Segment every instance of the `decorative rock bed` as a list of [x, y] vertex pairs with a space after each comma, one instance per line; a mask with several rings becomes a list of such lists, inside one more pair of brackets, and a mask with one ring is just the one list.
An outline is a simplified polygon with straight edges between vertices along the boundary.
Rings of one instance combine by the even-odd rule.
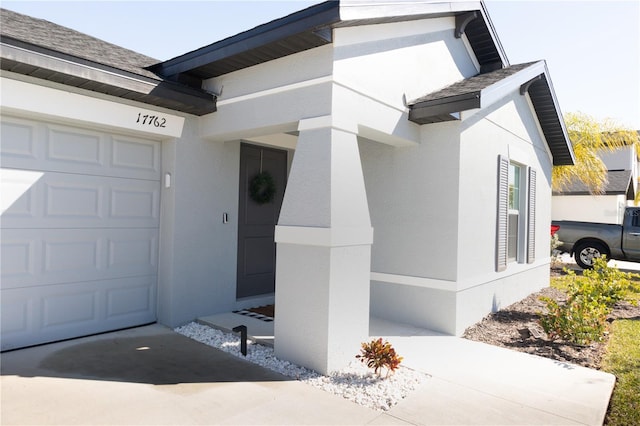
[[192, 339], [221, 350], [284, 375], [316, 387], [372, 409], [382, 411], [386, 411], [408, 395], [412, 391], [416, 389], [427, 379], [427, 375], [401, 366], [395, 373], [386, 378], [379, 377], [361, 363], [355, 360], [345, 369], [329, 376], [325, 376], [310, 370], [276, 358], [272, 348], [254, 343], [249, 343], [246, 358], [241, 354], [239, 336], [221, 331], [198, 323], [193, 322], [184, 326], [176, 328], [176, 332]]

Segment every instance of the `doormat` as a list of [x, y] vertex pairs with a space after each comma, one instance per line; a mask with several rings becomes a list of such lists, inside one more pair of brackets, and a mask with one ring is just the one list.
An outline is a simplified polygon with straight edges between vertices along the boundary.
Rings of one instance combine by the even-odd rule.
[[259, 307], [250, 308], [241, 310], [233, 311], [233, 313], [251, 317], [262, 321], [269, 322], [274, 322], [275, 308], [273, 304]]

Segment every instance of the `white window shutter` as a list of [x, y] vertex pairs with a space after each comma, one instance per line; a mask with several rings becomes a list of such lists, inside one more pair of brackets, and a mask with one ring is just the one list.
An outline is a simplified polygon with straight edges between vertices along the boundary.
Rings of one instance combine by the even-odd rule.
[[533, 168], [529, 168], [528, 179], [528, 227], [527, 250], [527, 263], [533, 263], [535, 260], [536, 222], [536, 172]]
[[498, 161], [498, 181], [497, 214], [496, 258], [496, 270], [501, 271], [505, 270], [507, 266], [508, 221], [508, 212], [509, 190], [508, 184], [509, 160], [503, 156], [499, 156]]

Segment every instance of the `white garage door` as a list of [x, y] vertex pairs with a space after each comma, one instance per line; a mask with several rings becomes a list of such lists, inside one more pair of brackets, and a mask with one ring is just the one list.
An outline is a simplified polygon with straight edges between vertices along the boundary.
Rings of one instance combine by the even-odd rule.
[[3, 117], [0, 148], [1, 262], [1, 310], [2, 350], [16, 348], [153, 322], [156, 318], [156, 304], [160, 185], [160, 143], [50, 123]]

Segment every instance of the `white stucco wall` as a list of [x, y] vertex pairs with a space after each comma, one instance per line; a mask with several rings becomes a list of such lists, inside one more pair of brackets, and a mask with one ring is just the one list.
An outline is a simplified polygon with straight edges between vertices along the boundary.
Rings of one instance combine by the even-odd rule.
[[214, 141], [226, 141], [280, 133], [297, 131], [299, 119], [331, 115], [331, 100], [332, 46], [329, 45], [291, 55], [204, 81], [205, 89], [220, 93], [217, 102], [218, 111], [202, 118], [200, 134], [203, 138]]
[[[162, 201], [162, 209], [159, 316], [160, 322], [172, 326], [179, 325], [204, 315], [235, 308], [237, 241], [238, 186], [239, 166], [239, 142], [212, 143], [199, 138], [197, 118], [188, 119], [182, 138], [164, 147], [163, 160], [165, 171], [171, 173], [172, 187], [164, 190]], [[229, 223], [223, 224], [223, 213], [229, 213]]]
[[[461, 138], [461, 158], [458, 269], [458, 291], [456, 315], [456, 334], [462, 333], [466, 327], [478, 321], [489, 312], [503, 308], [548, 285], [549, 250], [551, 211], [551, 177], [552, 161], [528, 98], [519, 94], [517, 85], [510, 94], [485, 110], [465, 115], [462, 124], [464, 129]], [[510, 261], [505, 271], [495, 272], [496, 241], [497, 179], [498, 155], [502, 155], [521, 165], [533, 168], [536, 172], [535, 261], [528, 265], [524, 251], [518, 263]], [[526, 192], [520, 195], [526, 197]]]
[[[450, 254], [456, 252], [457, 238], [456, 223], [459, 151], [459, 140], [454, 122], [435, 126], [418, 126], [408, 121], [403, 100], [411, 100], [477, 73], [474, 63], [463, 41], [454, 37], [455, 20], [451, 17], [335, 29], [334, 34], [334, 79], [338, 87], [334, 92], [334, 111], [355, 114], [361, 109], [369, 117], [358, 117], [358, 123], [380, 123], [392, 117], [396, 122], [388, 123], [385, 132], [394, 133], [401, 126], [412, 126], [414, 134], [406, 139], [415, 138], [415, 143], [399, 148], [389, 147], [395, 143], [365, 132], [359, 144], [372, 223], [375, 231], [375, 238], [372, 250], [372, 272], [409, 275], [415, 277], [455, 280], [456, 268]], [[385, 105], [386, 109], [374, 110], [365, 103], [372, 98], [380, 105]], [[437, 228], [431, 225], [439, 219]]]
[[[537, 121], [527, 99], [519, 94], [516, 87], [508, 97], [495, 104], [486, 111], [480, 111], [464, 118], [461, 150], [460, 203], [460, 227], [459, 274], [460, 280], [466, 280], [474, 276], [482, 276], [495, 273], [495, 261], [496, 221], [488, 219], [496, 217], [497, 195], [496, 180], [499, 154], [521, 165], [531, 167], [537, 171], [536, 240], [536, 260], [549, 262], [549, 229], [551, 205], [550, 178], [552, 165], [550, 156], [537, 126]], [[479, 226], [472, 218], [480, 219], [484, 226]], [[467, 244], [472, 234], [475, 245]], [[477, 249], [485, 246], [484, 250]]]
[[[463, 121], [433, 124], [422, 126], [422, 141], [418, 147], [389, 149], [363, 140], [360, 144], [375, 237], [372, 252], [372, 272], [371, 307], [372, 314], [425, 327], [452, 334], [461, 334], [466, 327], [478, 321], [485, 315], [518, 300], [548, 284], [550, 201], [551, 158], [528, 99], [519, 95], [517, 85], [507, 96], [485, 109], [463, 114]], [[537, 171], [536, 258], [535, 263], [510, 263], [504, 272], [495, 272], [498, 158], [500, 154]]]
[[458, 233], [457, 229], [459, 157], [458, 123], [445, 123], [425, 128], [424, 139], [418, 147], [392, 148], [366, 140], [360, 140], [360, 149], [372, 223], [375, 233], [372, 255], [372, 272], [453, 281], [456, 279], [456, 254], [458, 243]]
[[407, 100], [412, 100], [439, 89], [467, 77], [477, 74], [477, 70], [462, 40], [454, 37], [455, 21], [454, 17], [442, 18], [373, 25], [338, 28], [334, 30], [334, 80], [339, 84], [396, 107], [403, 107], [403, 94]]
[[621, 224], [623, 219], [624, 209], [627, 204], [626, 195], [600, 195], [596, 196], [586, 195], [554, 195], [552, 202], [552, 220], [563, 220], [593, 222], [616, 224]]

